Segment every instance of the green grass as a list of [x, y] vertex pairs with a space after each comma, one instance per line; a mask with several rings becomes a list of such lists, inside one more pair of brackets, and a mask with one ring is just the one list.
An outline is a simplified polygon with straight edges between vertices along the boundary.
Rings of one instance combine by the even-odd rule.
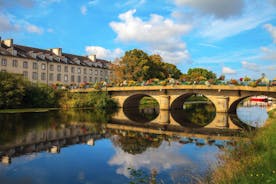
[[217, 167], [209, 179], [208, 183], [237, 184], [241, 184], [272, 183], [276, 183], [276, 110], [272, 110], [274, 111], [269, 112], [269, 119], [265, 127], [259, 129], [255, 132], [250, 132], [248, 136], [250, 138], [246, 141], [241, 141], [234, 150], [227, 152], [223, 155], [221, 157], [222, 164]]
[[18, 113], [33, 112], [46, 112], [51, 110], [55, 110], [59, 108], [28, 108], [24, 109], [24, 108], [22, 109], [2, 109], [1, 108], [0, 113]]

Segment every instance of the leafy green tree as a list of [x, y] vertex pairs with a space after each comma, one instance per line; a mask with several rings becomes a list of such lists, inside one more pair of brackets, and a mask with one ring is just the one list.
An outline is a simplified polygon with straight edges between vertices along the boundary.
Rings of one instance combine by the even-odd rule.
[[168, 77], [179, 78], [181, 74], [180, 70], [177, 69], [175, 65], [163, 62], [162, 56], [158, 55], [153, 55], [149, 56], [148, 54], [141, 50], [137, 49], [132, 49], [134, 50], [127, 51], [125, 54], [120, 60], [116, 60], [116, 65], [113, 66], [117, 79], [122, 80], [127, 80], [142, 81], [154, 78], [157, 78], [162, 80], [168, 78]]
[[22, 100], [25, 93], [25, 82], [22, 76], [20, 75], [11, 74], [4, 72], [0, 72], [0, 108], [16, 108], [21, 106], [22, 104]]

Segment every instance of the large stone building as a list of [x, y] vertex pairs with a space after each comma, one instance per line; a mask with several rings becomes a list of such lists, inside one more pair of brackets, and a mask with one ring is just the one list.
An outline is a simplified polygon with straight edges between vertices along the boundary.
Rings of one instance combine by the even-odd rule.
[[100, 81], [108, 81], [113, 74], [111, 68], [111, 63], [105, 60], [99, 59], [96, 58], [96, 55], [82, 56], [65, 53], [62, 53], [62, 48], [55, 48], [47, 50], [20, 45], [14, 44], [12, 39], [1, 40], [0, 36], [0, 71], [5, 71], [11, 73], [22, 74], [26, 78], [33, 82], [45, 83], [49, 85], [57, 83], [68, 84], [66, 85], [73, 84], [79, 85], [78, 84], [87, 82], [92, 83]]

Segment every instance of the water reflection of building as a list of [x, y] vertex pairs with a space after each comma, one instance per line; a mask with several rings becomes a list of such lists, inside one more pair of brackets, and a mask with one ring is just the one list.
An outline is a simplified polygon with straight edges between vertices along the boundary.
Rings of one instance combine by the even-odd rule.
[[2, 164], [10, 164], [12, 157], [16, 157], [22, 155], [33, 153], [37, 152], [46, 151], [50, 153], [57, 154], [60, 152], [61, 148], [67, 146], [81, 143], [85, 143], [91, 146], [94, 146], [94, 141], [105, 137], [105, 133], [96, 133], [91, 130], [90, 132], [88, 126], [84, 132], [84, 126], [78, 126], [74, 125], [71, 127], [66, 127], [59, 129], [47, 129], [40, 131], [32, 131], [19, 138], [15, 138], [12, 142], [0, 146], [0, 156]]

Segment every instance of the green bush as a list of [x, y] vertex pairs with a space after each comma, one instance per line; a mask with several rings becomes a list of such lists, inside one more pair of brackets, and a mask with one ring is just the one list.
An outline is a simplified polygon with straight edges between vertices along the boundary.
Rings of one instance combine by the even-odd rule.
[[21, 76], [19, 75], [11, 74], [4, 72], [0, 72], [0, 108], [17, 108], [21, 106], [22, 106], [22, 101], [23, 97], [25, 94], [25, 82]]

